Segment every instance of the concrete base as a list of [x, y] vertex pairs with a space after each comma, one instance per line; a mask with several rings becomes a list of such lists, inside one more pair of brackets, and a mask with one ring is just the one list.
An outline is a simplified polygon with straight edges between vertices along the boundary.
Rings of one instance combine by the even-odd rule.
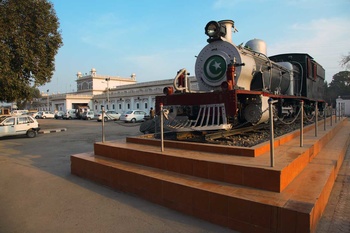
[[347, 119], [343, 119], [332, 125], [327, 124], [327, 130], [319, 129], [317, 138], [312, 126], [307, 127], [304, 132], [304, 146], [300, 147], [299, 142], [298, 131], [275, 140], [275, 167], [270, 167], [270, 153], [267, 149], [269, 142], [252, 148], [243, 148], [170, 141], [166, 141], [164, 153], [160, 151], [160, 141], [147, 137], [128, 138], [124, 141], [115, 141], [94, 144], [94, 152], [75, 155], [71, 156], [71, 173], [128, 193], [132, 193], [153, 202], [206, 220], [242, 232], [314, 232], [328, 200], [329, 196], [349, 143], [349, 125]]

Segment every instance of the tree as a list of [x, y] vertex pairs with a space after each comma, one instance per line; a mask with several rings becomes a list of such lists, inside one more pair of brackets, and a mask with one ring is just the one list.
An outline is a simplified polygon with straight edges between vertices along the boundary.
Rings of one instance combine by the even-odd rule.
[[327, 90], [327, 95], [329, 95], [325, 98], [329, 98], [333, 100], [333, 103], [337, 97], [340, 96], [349, 96], [350, 94], [350, 71], [341, 71], [334, 75], [332, 80]]
[[59, 23], [52, 4], [46, 0], [0, 0], [0, 82], [0, 101], [12, 102], [16, 100], [24, 100], [30, 95], [32, 88], [42, 85], [50, 81], [55, 69], [54, 59], [59, 49], [63, 44], [61, 35], [59, 29]]
[[347, 56], [343, 56], [341, 62], [340, 61], [341, 66], [346, 68], [349, 69], [350, 69], [350, 51]]
[[[16, 104], [18, 109], [31, 109], [32, 108], [32, 104], [34, 99], [38, 99], [42, 97], [39, 89], [35, 87], [30, 87], [29, 90], [29, 92], [26, 98], [27, 99], [21, 100], [17, 99]], [[29, 108], [28, 107], [29, 104]]]

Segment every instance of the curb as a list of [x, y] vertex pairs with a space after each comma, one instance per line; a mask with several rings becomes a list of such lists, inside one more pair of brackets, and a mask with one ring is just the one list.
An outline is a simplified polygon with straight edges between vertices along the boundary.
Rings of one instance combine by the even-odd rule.
[[41, 130], [37, 133], [39, 134], [42, 134], [53, 133], [67, 131], [67, 130], [66, 128], [63, 128], [59, 129], [51, 129]]

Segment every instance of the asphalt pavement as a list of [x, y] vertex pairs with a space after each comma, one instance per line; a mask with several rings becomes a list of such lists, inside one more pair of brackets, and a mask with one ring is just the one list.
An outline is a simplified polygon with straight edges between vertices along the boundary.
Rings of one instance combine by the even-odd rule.
[[[102, 138], [102, 123], [94, 121], [42, 119], [39, 121], [42, 132], [47, 131], [58, 130], [51, 133], [43, 133], [34, 138], [20, 137], [0, 138], [0, 233], [24, 233], [58, 232], [81, 233], [145, 232], [155, 233], [166, 232], [188, 233], [195, 232], [233, 232], [227, 229], [146, 201], [135, 196], [116, 191], [70, 174], [70, 155], [80, 153], [92, 151], [94, 142], [100, 142]], [[127, 136], [142, 135], [139, 131], [139, 124], [106, 122], [104, 130], [106, 140], [123, 140]]]
[[[0, 233], [15, 233], [68, 232], [72, 233], [89, 232], [150, 232], [154, 233], [165, 232], [189, 233], [194, 232], [234, 232], [228, 229], [194, 218], [146, 201], [134, 196], [113, 190], [103, 186], [75, 176], [70, 173], [70, 155], [80, 153], [92, 151], [94, 142], [100, 142], [102, 138], [102, 123], [94, 121], [44, 119], [39, 120], [42, 131], [36, 138], [16, 137], [0, 138]], [[324, 214], [317, 228], [317, 233], [350, 232], [350, 151], [348, 150]], [[139, 131], [139, 124], [128, 124], [117, 122], [106, 122], [104, 128], [105, 140], [122, 140], [129, 136], [142, 135]]]

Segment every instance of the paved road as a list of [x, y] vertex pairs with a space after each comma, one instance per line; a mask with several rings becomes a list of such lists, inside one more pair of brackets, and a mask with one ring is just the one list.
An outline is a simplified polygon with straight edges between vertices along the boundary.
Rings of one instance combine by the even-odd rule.
[[[30, 139], [25, 137], [10, 137], [0, 139], [0, 233], [23, 232], [29, 233], [66, 232], [74, 233], [87, 232], [142, 232], [179, 232], [233, 232], [227, 229], [195, 218], [183, 215], [177, 212], [148, 202], [133, 196], [112, 190], [108, 188], [70, 174], [70, 155], [85, 152], [92, 151], [94, 142], [101, 141], [101, 124], [94, 121], [44, 119], [39, 121], [42, 129], [67, 128], [66, 132], [40, 134], [35, 138]], [[106, 140], [124, 139], [126, 136], [139, 135], [138, 127], [132, 124], [119, 124], [112, 122], [106, 122], [105, 129]]]

